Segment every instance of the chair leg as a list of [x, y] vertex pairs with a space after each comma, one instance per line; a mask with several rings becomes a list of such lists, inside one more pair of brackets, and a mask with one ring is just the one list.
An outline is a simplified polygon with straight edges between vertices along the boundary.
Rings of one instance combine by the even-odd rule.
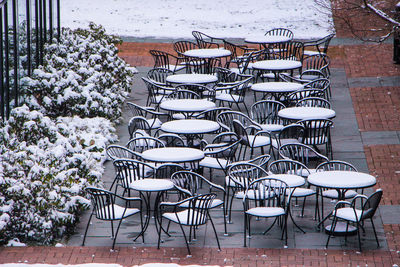
[[186, 245], [188, 252], [189, 255], [191, 255], [191, 254], [188, 241], [182, 225], [180, 223], [179, 225], [180, 227], [184, 237]]
[[243, 230], [244, 234], [244, 247], [248, 246], [246, 245], [246, 241], [247, 235], [246, 237], [247, 231], [247, 216], [245, 212], [244, 217], [244, 232]]
[[82, 246], [84, 246], [87, 233], [91, 220], [93, 213], [94, 212], [91, 212], [87, 225], [85, 230], [84, 237], [82, 242]]
[[121, 219], [118, 224], [117, 230], [116, 230], [112, 246], [113, 251], [114, 249], [116, 240], [120, 227], [121, 224], [123, 219]]
[[360, 231], [360, 224], [361, 223], [357, 222], [357, 231], [358, 237], [359, 249], [360, 253], [362, 251], [361, 246], [361, 239], [360, 234], [361, 236]]
[[158, 249], [160, 248], [161, 236], [162, 222], [162, 217], [161, 215], [160, 222], [160, 226], [158, 230], [158, 243], [157, 247]]
[[224, 226], [224, 236], [228, 236], [227, 229], [227, 225], [225, 213], [226, 213], [225, 208], [225, 203], [223, 203], [223, 207], [221, 208], [223, 208], [223, 212]]
[[333, 221], [334, 222], [332, 222], [328, 237], [326, 245], [326, 248], [328, 248], [329, 243], [331, 236], [334, 231], [336, 227], [336, 222], [337, 224], [338, 219], [335, 215]]
[[221, 250], [219, 239], [217, 234], [215, 226], [212, 219], [210, 215], [208, 215], [211, 223], [212, 225], [213, 231], [214, 231], [218, 246], [219, 250]]
[[372, 217], [371, 220], [370, 218], [373, 230], [377, 244], [378, 248], [380, 246], [377, 235], [375, 227], [373, 221]]

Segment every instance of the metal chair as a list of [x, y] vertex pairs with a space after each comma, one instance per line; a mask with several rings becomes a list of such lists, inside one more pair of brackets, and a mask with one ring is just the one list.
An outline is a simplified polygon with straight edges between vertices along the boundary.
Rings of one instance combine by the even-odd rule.
[[230, 85], [222, 86], [218, 86], [214, 87], [214, 88], [216, 92], [216, 101], [222, 105], [226, 102], [231, 109], [234, 104], [235, 104], [239, 110], [240, 112], [241, 110], [239, 103], [240, 104], [242, 104], [245, 108], [246, 112], [249, 113], [248, 110], [247, 106], [245, 102], [245, 94], [248, 89], [251, 85], [249, 84], [253, 81], [253, 76], [248, 76], [247, 79], [241, 81]]
[[[126, 198], [124, 197], [103, 189], [92, 187], [87, 187], [86, 190], [90, 195], [90, 199], [92, 204], [92, 211], [89, 218], [85, 231], [84, 238], [83, 236], [82, 246], [84, 246], [89, 226], [91, 222], [92, 217], [94, 214], [97, 219], [111, 222], [112, 237], [113, 241], [112, 248], [113, 250], [115, 245], [116, 240], [122, 220], [129, 217], [139, 213], [140, 217], [141, 225], [141, 230], [143, 230], [143, 225], [142, 214], [141, 209], [137, 208], [131, 208], [130, 205], [131, 202], [140, 202], [139, 207], [143, 206], [142, 205], [142, 200], [138, 197], [132, 197]], [[113, 221], [119, 221], [116, 231], [114, 236]], [[120, 203], [121, 202], [125, 203], [122, 207]], [[142, 236], [143, 240], [144, 243], [144, 236]]]
[[230, 111], [224, 111], [217, 115], [217, 122], [220, 124], [224, 131], [232, 132], [234, 131], [233, 124], [233, 120], [237, 120], [241, 122], [246, 128], [253, 128], [256, 130], [262, 130], [261, 126], [256, 123], [258, 122], [253, 121], [250, 117], [243, 113], [242, 112], [229, 110]]
[[263, 130], [273, 132], [280, 131], [284, 126], [283, 122], [278, 115], [279, 110], [285, 108], [285, 105], [278, 101], [270, 100], [262, 100], [253, 104], [250, 109], [250, 115], [251, 119], [258, 123], [258, 125], [262, 127]]
[[331, 40], [335, 35], [336, 34], [330, 34], [318, 40], [316, 40], [308, 41], [304, 42], [304, 46], [308, 48], [309, 47], [313, 47], [317, 50], [315, 51], [310, 50], [306, 50], [305, 49], [304, 54], [308, 56], [313, 55], [326, 55], [329, 47], [329, 44]]
[[[336, 203], [334, 210], [331, 215], [333, 218], [332, 228], [327, 239], [326, 248], [328, 247], [329, 243], [332, 233], [334, 233], [338, 220], [343, 220], [347, 222], [347, 226], [346, 231], [347, 232], [349, 224], [351, 223], [356, 225], [357, 229], [359, 248], [361, 253], [361, 248], [360, 227], [365, 233], [364, 224], [364, 220], [370, 219], [375, 237], [378, 246], [379, 248], [379, 243], [374, 224], [373, 219], [382, 197], [383, 193], [382, 189], [378, 189], [378, 190], [368, 197], [363, 195], [356, 195], [351, 202], [345, 201], [340, 201]], [[357, 200], [361, 198], [361, 208], [357, 208]], [[347, 236], [345, 236], [345, 241], [347, 241]], [[350, 207], [346, 207], [347, 204]]]
[[323, 98], [317, 97], [307, 97], [305, 98], [300, 100], [296, 103], [296, 107], [320, 107], [330, 109], [331, 107], [331, 103], [327, 100]]
[[142, 78], [147, 88], [148, 93], [147, 97], [146, 106], [153, 105], [154, 105], [155, 110], [158, 110], [159, 108], [160, 103], [169, 95], [175, 90], [174, 88], [163, 85], [155, 82], [147, 78], [143, 77]]
[[154, 137], [148, 136], [142, 136], [144, 137], [139, 137], [129, 140], [127, 144], [126, 143], [126, 147], [135, 152], [140, 156], [142, 155], [140, 154], [147, 150], [157, 148], [161, 148], [165, 147], [164, 143], [160, 140]]
[[[164, 68], [153, 68], [147, 72], [147, 79], [148, 79], [154, 83], [155, 83], [162, 86], [167, 86], [167, 84], [166, 80], [169, 75], [173, 75], [174, 73], [174, 72], [168, 69]], [[172, 90], [173, 90], [172, 86], [171, 89]]]
[[199, 48], [203, 49], [212, 48], [219, 48], [222, 43], [224, 39], [220, 38], [212, 37], [208, 35], [198, 31], [192, 31], [192, 34], [196, 40]]
[[218, 58], [209, 58], [206, 60], [200, 60], [197, 58], [192, 58], [186, 57], [185, 59], [186, 61], [187, 73], [200, 74], [209, 74], [213, 75], [216, 73], [216, 69], [217, 67], [221, 67], [221, 60]]
[[155, 111], [155, 108], [151, 107], [144, 107], [131, 102], [127, 102], [127, 105], [131, 112], [132, 112], [132, 116], [140, 116], [146, 118], [151, 130], [160, 128], [163, 120], [166, 121], [170, 120], [170, 115], [166, 113], [162, 112]]
[[199, 49], [198, 43], [197, 45], [196, 43], [189, 41], [178, 41], [173, 43], [175, 44], [173, 45], [174, 49], [180, 57], [184, 57], [184, 52], [189, 51], [187, 50]]
[[289, 207], [291, 195], [286, 193], [294, 191], [284, 182], [278, 179], [270, 178], [261, 178], [251, 182], [245, 192], [243, 198], [244, 222], [244, 247], [246, 247], [246, 238], [251, 237], [250, 224], [250, 219], [254, 216], [258, 218], [275, 218], [274, 222], [268, 227], [264, 233], [265, 234], [272, 228], [279, 218], [281, 219], [281, 226], [282, 230], [281, 239], [285, 236], [285, 244], [287, 247], [287, 218], [289, 214], [290, 206]]
[[[160, 205], [161, 216], [160, 221], [160, 226], [158, 229], [158, 248], [160, 247], [161, 237], [162, 223], [163, 219], [173, 222], [179, 225], [183, 234], [188, 252], [189, 256], [191, 253], [189, 246], [188, 239], [182, 226], [188, 226], [192, 230], [202, 225], [206, 224], [209, 219], [210, 221], [217, 241], [218, 247], [220, 250], [220, 245], [217, 233], [212, 218], [209, 214], [209, 210], [216, 197], [216, 194], [205, 194], [192, 197], [179, 201], [175, 203], [169, 202], [161, 202]], [[162, 212], [166, 208], [170, 208], [171, 212]]]
[[152, 128], [147, 119], [141, 116], [135, 116], [130, 119], [128, 125], [128, 131], [131, 139], [132, 138], [133, 138], [135, 133], [139, 130], [140, 130], [149, 135], [150, 137]]
[[176, 72], [185, 68], [185, 65], [180, 64], [185, 61], [184, 60], [183, 58], [177, 57], [169, 53], [163, 51], [155, 50], [150, 50], [149, 52], [152, 56], [154, 60], [154, 68], [164, 68], [169, 70], [175, 73]]
[[224, 221], [224, 235], [227, 236], [226, 216], [226, 212], [225, 201], [226, 193], [224, 187], [223, 187], [208, 180], [203, 176], [197, 173], [190, 171], [179, 171], [172, 174], [171, 179], [175, 186], [182, 195], [182, 198], [192, 197], [193, 196], [200, 195], [203, 190], [203, 183], [207, 188], [204, 190], [208, 190], [211, 192], [214, 190], [223, 194], [222, 200], [217, 198], [215, 198], [210, 207], [210, 209], [216, 208], [222, 206], [223, 215]]
[[331, 138], [330, 130], [333, 125], [333, 121], [326, 119], [310, 119], [306, 120], [301, 120], [296, 123], [303, 125], [305, 129], [305, 132], [303, 142], [304, 144], [313, 146], [320, 153], [318, 146], [325, 145], [325, 152], [328, 158], [333, 159], [333, 154]]
[[329, 80], [330, 73], [329, 68], [330, 60], [328, 56], [324, 55], [313, 55], [311, 56], [305, 56], [303, 60], [302, 72], [298, 75], [294, 76], [297, 78], [310, 81], [315, 80], [319, 78], [328, 78]]
[[282, 128], [277, 134], [273, 135], [273, 137], [271, 141], [271, 149], [275, 159], [278, 159], [279, 153], [279, 149], [282, 145], [290, 143], [303, 143], [304, 136], [305, 132], [305, 127], [299, 124], [289, 124]]

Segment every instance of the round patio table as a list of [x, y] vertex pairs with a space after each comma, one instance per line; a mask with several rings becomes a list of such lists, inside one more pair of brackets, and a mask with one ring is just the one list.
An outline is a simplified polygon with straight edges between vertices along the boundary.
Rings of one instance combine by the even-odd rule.
[[[136, 180], [131, 182], [130, 188], [139, 192], [144, 196], [143, 199], [145, 203], [146, 209], [146, 213], [145, 220], [143, 228], [141, 232], [134, 240], [135, 241], [139, 236], [144, 235], [144, 233], [147, 229], [149, 225], [151, 216], [151, 203], [150, 205], [151, 195], [153, 192], [157, 193], [154, 204], [154, 213], [155, 225], [158, 233], [158, 227], [161, 227], [158, 217], [158, 208], [160, 201], [161, 197], [163, 193], [174, 188], [174, 184], [171, 180], [163, 179], [151, 179], [145, 178], [147, 179]], [[162, 230], [167, 233], [163, 228]]]
[[309, 119], [330, 119], [335, 117], [336, 115], [335, 111], [331, 109], [319, 107], [289, 107], [291, 108], [286, 108], [282, 109], [278, 112], [278, 116], [284, 119], [296, 121], [300, 120]]
[[[308, 183], [317, 187], [322, 188], [335, 189], [338, 193], [338, 201], [345, 200], [345, 194], [348, 190], [353, 189], [362, 189], [370, 187], [376, 185], [376, 178], [370, 174], [358, 172], [350, 171], [324, 171], [320, 172], [311, 173], [308, 177]], [[334, 234], [339, 235], [356, 233], [357, 229], [356, 227], [349, 227], [346, 232], [346, 223], [342, 224], [337, 223]], [[319, 226], [330, 217], [330, 214], [324, 218], [318, 225]], [[326, 232], [330, 232], [332, 225], [329, 225], [325, 227]]]
[[185, 135], [187, 140], [188, 146], [190, 147], [194, 147], [194, 139], [203, 139], [203, 134], [210, 133], [214, 132], [220, 129], [220, 125], [214, 121], [198, 119], [186, 119], [182, 120], [175, 120], [163, 123], [161, 126], [161, 130], [165, 132], [178, 134], [179, 135]]
[[264, 82], [262, 83], [256, 83], [251, 86], [251, 90], [255, 93], [262, 93], [263, 95], [263, 99], [264, 99], [268, 96], [273, 96], [274, 99], [278, 100], [282, 99], [288, 94], [294, 92], [298, 90], [304, 89], [304, 85], [299, 83], [291, 82]]
[[245, 37], [245, 42], [248, 43], [266, 45], [280, 43], [287, 42], [291, 40], [292, 40], [292, 38], [285, 36], [279, 36], [266, 35], [262, 36], [250, 36], [246, 38]]
[[253, 70], [258, 71], [258, 76], [260, 76], [264, 73], [272, 72], [273, 73], [275, 77], [275, 81], [279, 81], [279, 75], [278, 75], [280, 72], [291, 71], [291, 72], [296, 69], [300, 69], [302, 67], [302, 63], [301, 61], [293, 60], [277, 59], [273, 59], [275, 60], [263, 60], [255, 62], [252, 66]]
[[182, 164], [189, 169], [198, 169], [198, 164], [205, 156], [204, 152], [198, 149], [185, 147], [166, 147], [162, 148], [158, 148], [152, 149], [147, 150], [142, 153], [142, 158], [146, 161], [150, 161], [156, 163], [166, 163], [170, 162], [175, 163]]
[[189, 83], [194, 84], [207, 84], [214, 83], [218, 81], [218, 79], [216, 75], [206, 74], [176, 74], [168, 76], [167, 75], [166, 81], [167, 83], [174, 84], [185, 84]]
[[183, 54], [185, 56], [193, 58], [207, 59], [212, 58], [220, 58], [227, 57], [231, 55], [231, 53], [229, 50], [225, 49], [220, 49], [216, 48], [218, 49], [194, 49], [185, 51]]
[[168, 111], [172, 113], [183, 113], [185, 117], [186, 118], [190, 118], [193, 114], [197, 112], [201, 112], [211, 108], [215, 108], [217, 106], [214, 102], [202, 99], [174, 99], [172, 100], [167, 100], [163, 101], [160, 105], [160, 108]]

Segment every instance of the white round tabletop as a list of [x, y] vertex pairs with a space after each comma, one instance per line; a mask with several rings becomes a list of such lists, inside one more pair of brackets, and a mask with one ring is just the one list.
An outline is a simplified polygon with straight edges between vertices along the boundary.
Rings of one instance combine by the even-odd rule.
[[288, 186], [293, 187], [299, 187], [304, 185], [305, 183], [305, 179], [302, 177], [297, 175], [289, 174], [271, 174], [273, 175], [269, 175], [268, 178], [274, 178], [282, 181], [286, 183]]
[[291, 40], [291, 38], [286, 36], [275, 36], [266, 35], [262, 36], [250, 36], [246, 38], [245, 37], [245, 42], [249, 43], [260, 44], [269, 44], [278, 43], [287, 42]]
[[302, 63], [299, 61], [293, 60], [289, 60], [277, 59], [275, 60], [264, 60], [255, 62], [252, 66], [254, 70], [255, 69], [276, 71], [285, 70], [289, 70], [296, 69], [302, 67]]
[[203, 84], [214, 83], [218, 81], [218, 80], [217, 76], [208, 74], [177, 74], [173, 75], [167, 76], [166, 81], [170, 83], [175, 83], [179, 84], [190, 83]]
[[169, 162], [173, 162], [177, 163], [195, 161], [203, 159], [205, 155], [203, 151], [198, 149], [193, 148], [181, 147], [166, 147], [162, 148], [158, 148], [152, 149], [147, 150], [142, 153], [142, 158], [147, 161], [158, 162], [163, 162], [161, 163]]
[[152, 192], [169, 190], [174, 188], [174, 185], [172, 181], [165, 179], [143, 179], [134, 181], [130, 184], [130, 188], [134, 190]]
[[216, 104], [213, 102], [207, 100], [201, 99], [174, 99], [172, 100], [167, 100], [163, 101], [160, 105], [160, 108], [164, 109], [164, 110], [180, 112], [200, 112], [211, 108], [215, 108]]
[[376, 178], [369, 174], [359, 172], [347, 171], [324, 171], [320, 172], [311, 173], [308, 177], [308, 182], [313, 185], [320, 187], [330, 188], [335, 189], [353, 189], [370, 187], [376, 184]]
[[337, 115], [336, 114], [334, 110], [320, 107], [289, 107], [291, 108], [286, 108], [282, 109], [278, 112], [278, 116], [282, 118], [295, 120], [314, 119], [328, 119], [333, 118]]
[[163, 123], [161, 126], [161, 130], [165, 131], [166, 132], [180, 134], [197, 134], [208, 133], [216, 131], [220, 128], [220, 126], [217, 122], [209, 120], [193, 119], [185, 119], [181, 120], [175, 120]]
[[231, 53], [229, 50], [225, 49], [195, 49], [191, 50], [188, 50], [183, 53], [184, 55], [188, 57], [203, 58], [213, 58], [226, 57], [231, 55]]
[[258, 92], [283, 93], [286, 92], [292, 92], [303, 89], [305, 87], [302, 84], [293, 82], [265, 82], [263, 83], [256, 83], [251, 86], [251, 90]]

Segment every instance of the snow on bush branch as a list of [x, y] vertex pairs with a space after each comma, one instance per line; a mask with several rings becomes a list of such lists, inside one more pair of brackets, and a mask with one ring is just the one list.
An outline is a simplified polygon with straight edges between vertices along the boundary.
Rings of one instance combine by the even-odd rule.
[[59, 43], [53, 43], [45, 46], [44, 65], [35, 70], [32, 77], [23, 78], [23, 87], [26, 98], [26, 103], [30, 108], [38, 110], [51, 117], [76, 115], [90, 117], [100, 116], [113, 120], [118, 120], [121, 115], [122, 103], [130, 91], [134, 73], [138, 72], [133, 68], [128, 66], [117, 54], [116, 43], [120, 42], [119, 38], [106, 35], [103, 28], [90, 23], [90, 30], [79, 29], [75, 31], [64, 28]]
[[85, 196], [84, 188], [89, 185], [100, 185], [105, 157], [104, 148], [111, 142], [117, 141], [114, 124], [119, 121], [122, 104], [129, 91], [135, 70], [124, 63], [117, 55], [117, 50], [114, 45], [119, 39], [106, 35], [101, 27], [91, 24], [89, 30], [79, 30], [73, 31], [64, 29], [60, 43], [49, 44], [45, 49], [46, 54], [43, 66], [36, 70], [31, 78], [25, 78], [26, 105], [12, 110], [9, 120], [0, 124], [0, 244], [17, 242], [47, 244], [52, 244], [71, 230], [77, 221], [79, 213], [90, 204]]

